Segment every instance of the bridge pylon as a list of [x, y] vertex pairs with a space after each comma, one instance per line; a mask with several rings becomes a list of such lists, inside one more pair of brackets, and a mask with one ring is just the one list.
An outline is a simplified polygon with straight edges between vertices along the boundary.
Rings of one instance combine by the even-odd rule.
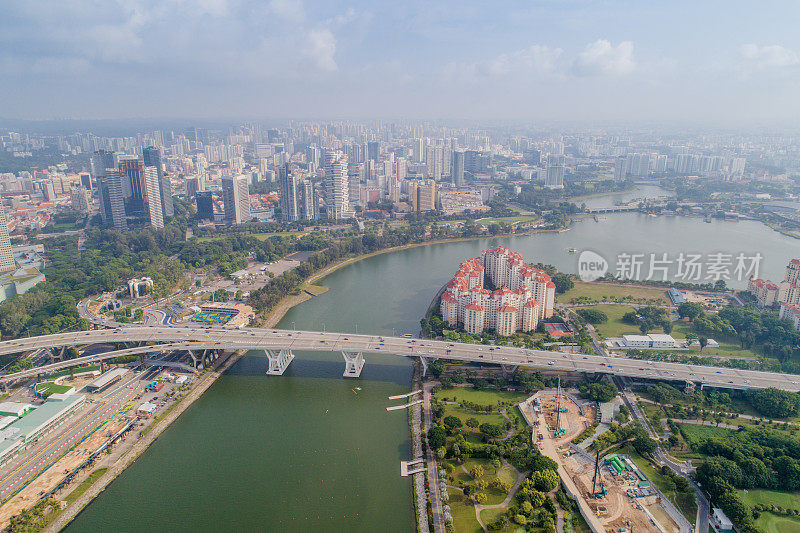
[[362, 352], [354, 352], [342, 351], [346, 366], [342, 377], [351, 377], [355, 378], [359, 377], [363, 368], [365, 361]]
[[294, 357], [293, 353], [288, 349], [283, 349], [279, 350], [265, 350], [269, 361], [268, 368], [266, 374], [269, 375], [282, 375]]

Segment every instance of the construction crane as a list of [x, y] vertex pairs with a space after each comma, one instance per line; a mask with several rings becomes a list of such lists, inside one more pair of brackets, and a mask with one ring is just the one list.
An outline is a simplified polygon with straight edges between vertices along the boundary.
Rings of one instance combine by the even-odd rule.
[[602, 482], [600, 479], [600, 489], [598, 492], [597, 486], [599, 475], [599, 465], [600, 451], [597, 449], [596, 456], [595, 469], [593, 479], [593, 484], [592, 495], [597, 498], [603, 497], [608, 493]]
[[558, 378], [557, 394], [556, 417], [556, 421], [555, 436], [557, 437], [562, 435], [566, 431], [561, 427], [560, 416], [562, 411], [561, 406], [561, 396], [560, 375]]

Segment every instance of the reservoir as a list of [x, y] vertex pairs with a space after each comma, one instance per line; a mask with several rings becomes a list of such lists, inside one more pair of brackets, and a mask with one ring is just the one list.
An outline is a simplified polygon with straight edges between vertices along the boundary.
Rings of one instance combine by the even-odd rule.
[[[361, 379], [342, 379], [344, 363], [340, 353], [298, 353], [283, 377], [265, 376], [266, 357], [253, 351], [231, 368], [154, 443], [146, 452], [77, 517], [67, 530], [81, 532], [164, 530], [181, 531], [414, 531], [414, 520], [410, 479], [399, 476], [399, 462], [411, 456], [406, 411], [386, 412], [387, 396], [409, 391], [411, 362], [395, 356], [367, 354]], [[800, 256], [800, 242], [752, 221], [704, 223], [701, 218], [651, 217], [633, 212], [577, 221], [570, 231], [448, 243], [419, 247], [371, 257], [338, 270], [321, 282], [331, 290], [290, 310], [278, 327], [392, 335], [419, 332], [419, 321], [437, 290], [453, 275], [460, 260], [478, 255], [485, 248], [503, 244], [523, 253], [526, 261], [555, 264], [561, 271], [576, 272], [578, 254], [569, 254], [569, 248], [594, 250], [608, 258], [622, 252], [675, 254], [682, 252], [760, 253], [763, 257], [761, 276], [780, 281], [789, 258]]]

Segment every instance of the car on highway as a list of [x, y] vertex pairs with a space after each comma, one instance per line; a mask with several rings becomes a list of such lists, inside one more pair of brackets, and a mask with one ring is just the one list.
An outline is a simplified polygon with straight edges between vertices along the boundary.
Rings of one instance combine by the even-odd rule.
[[548, 362], [548, 365], [553, 366], [555, 363], [555, 361], [552, 361]]

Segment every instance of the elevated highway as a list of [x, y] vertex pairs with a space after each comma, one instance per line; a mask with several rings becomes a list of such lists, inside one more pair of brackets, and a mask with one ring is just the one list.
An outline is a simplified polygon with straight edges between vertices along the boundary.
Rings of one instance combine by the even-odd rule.
[[700, 385], [737, 389], [776, 387], [783, 390], [800, 391], [800, 376], [794, 375], [675, 363], [648, 361], [615, 357], [564, 353], [512, 347], [468, 344], [385, 336], [313, 331], [296, 331], [262, 328], [230, 329], [219, 327], [181, 326], [158, 325], [154, 326], [128, 326], [17, 339], [0, 342], [0, 355], [34, 350], [101, 343], [137, 343], [146, 345], [93, 355], [42, 366], [14, 374], [0, 376], [0, 382], [52, 372], [77, 364], [94, 362], [124, 355], [145, 355], [149, 352], [187, 350], [195, 358], [195, 352], [206, 350], [264, 350], [269, 360], [267, 374], [281, 375], [293, 359], [295, 351], [337, 351], [342, 353], [345, 361], [344, 377], [358, 377], [364, 364], [364, 353], [420, 358], [426, 368], [429, 361], [441, 358], [498, 365], [510, 370], [520, 366], [566, 372], [602, 373], [633, 378], [668, 380], [682, 382], [690, 381]]

